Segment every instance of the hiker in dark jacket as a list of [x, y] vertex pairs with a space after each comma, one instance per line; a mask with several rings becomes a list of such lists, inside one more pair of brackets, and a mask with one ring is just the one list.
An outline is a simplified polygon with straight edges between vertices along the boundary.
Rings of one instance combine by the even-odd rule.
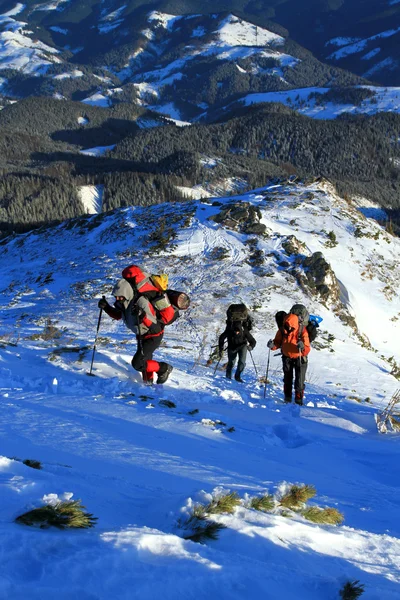
[[153, 354], [159, 347], [163, 339], [164, 323], [159, 319], [153, 306], [146, 297], [135, 294], [131, 284], [125, 279], [120, 279], [115, 286], [112, 293], [116, 300], [112, 307], [104, 297], [98, 303], [99, 308], [103, 309], [111, 318], [118, 320], [123, 319], [126, 327], [136, 334], [137, 344], [137, 350], [131, 362], [134, 369], [142, 372], [143, 381], [148, 384], [153, 383], [154, 373], [157, 373], [157, 384], [165, 383], [173, 369], [171, 365], [153, 360]]
[[231, 380], [232, 376], [232, 370], [237, 357], [238, 358], [238, 362], [235, 374], [235, 380], [239, 382], [243, 382], [241, 375], [246, 365], [247, 349], [253, 350], [256, 345], [256, 341], [247, 329], [246, 325], [239, 321], [232, 322], [232, 324], [228, 323], [224, 332], [220, 335], [218, 343], [220, 356], [222, 356], [225, 338], [228, 340], [228, 362], [226, 370], [226, 377]]

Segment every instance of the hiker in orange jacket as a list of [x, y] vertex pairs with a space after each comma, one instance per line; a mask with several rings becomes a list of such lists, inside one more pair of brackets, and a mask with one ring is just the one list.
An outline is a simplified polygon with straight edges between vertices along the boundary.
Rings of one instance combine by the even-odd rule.
[[311, 349], [308, 332], [305, 326], [300, 326], [298, 316], [290, 313], [283, 318], [282, 325], [279, 327], [274, 339], [269, 341], [267, 345], [269, 349], [273, 350], [281, 349], [283, 366], [284, 382], [284, 401], [288, 403], [292, 402], [293, 372], [294, 378], [295, 400], [296, 404], [302, 405], [305, 385], [305, 378], [307, 369], [308, 361], [307, 357]]

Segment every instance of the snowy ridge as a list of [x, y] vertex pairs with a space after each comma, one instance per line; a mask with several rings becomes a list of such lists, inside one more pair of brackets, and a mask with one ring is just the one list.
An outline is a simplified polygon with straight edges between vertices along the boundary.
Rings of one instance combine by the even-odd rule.
[[[306, 88], [301, 88], [278, 92], [256, 93], [246, 95], [235, 102], [225, 107], [224, 110], [231, 108], [236, 104], [241, 104], [248, 106], [265, 102], [276, 102], [284, 104], [306, 116], [317, 119], [334, 119], [343, 113], [362, 114], [372, 115], [381, 112], [400, 112], [400, 87], [395, 87], [361, 86], [356, 86], [362, 89], [366, 89], [370, 90], [374, 93], [373, 97], [363, 100], [359, 106], [337, 102], [324, 101], [324, 96], [330, 89], [314, 87]], [[319, 95], [319, 102], [316, 102], [315, 94]], [[199, 120], [205, 115], [200, 115]]]
[[[190, 68], [190, 61], [203, 57], [214, 57], [222, 61], [227, 60], [235, 63], [241, 59], [253, 56], [260, 59], [273, 58], [279, 62], [281, 66], [294, 67], [300, 60], [275, 49], [284, 43], [284, 38], [267, 30], [247, 22], [231, 14], [219, 21], [216, 29], [212, 31], [206, 31], [204, 27], [198, 27], [195, 18], [199, 15], [181, 16], [175, 16], [154, 11], [148, 15], [149, 28], [142, 32], [147, 41], [145, 47], [135, 53], [122, 71], [117, 74], [122, 78], [132, 79], [137, 89], [140, 103], [144, 105], [149, 105], [160, 112], [165, 112], [165, 107], [154, 106], [161, 95], [163, 87], [171, 85], [176, 81], [185, 77], [185, 69]], [[183, 24], [191, 30], [190, 38], [195, 38], [196, 44], [188, 44], [184, 55], [159, 68], [146, 71], [146, 64], [147, 58], [152, 58], [156, 55], [162, 57], [166, 44], [171, 42], [174, 37], [179, 35]], [[270, 69], [271, 74], [281, 77], [281, 69]], [[254, 64], [255, 71], [263, 72]], [[169, 113], [172, 117], [171, 110], [177, 110], [172, 106]], [[165, 30], [165, 35], [160, 34], [161, 30]], [[139, 74], [135, 75], [136, 70], [140, 70]]]
[[12, 18], [24, 9], [24, 5], [18, 3], [15, 8], [0, 16], [0, 66], [2, 69], [9, 68], [23, 71], [27, 73], [37, 74], [46, 72], [47, 68], [54, 62], [62, 62], [55, 55], [59, 53], [58, 49], [53, 48], [42, 42], [33, 40], [30, 36], [34, 33], [25, 29], [26, 23], [18, 21]]
[[[365, 586], [365, 599], [396, 600], [400, 578], [399, 483], [395, 476], [400, 457], [398, 437], [378, 435], [373, 416], [399, 386], [386, 359], [397, 352], [400, 331], [399, 242], [370, 216], [382, 217], [371, 202], [345, 203], [327, 182], [308, 185], [274, 185], [239, 196], [172, 205], [137, 208], [127, 208], [15, 237], [0, 246], [2, 334], [0, 349], [0, 394], [2, 401], [0, 460], [0, 522], [4, 577], [0, 582], [0, 597], [17, 599], [84, 598], [153, 599], [162, 593], [164, 598], [284, 598], [288, 600], [335, 599], [344, 581], [359, 579]], [[257, 345], [252, 355], [259, 374], [265, 374], [268, 352], [265, 344], [275, 331], [274, 313], [299, 301], [324, 318], [318, 342], [311, 352], [304, 408], [282, 405], [281, 360], [272, 354], [265, 400], [249, 356], [243, 384], [226, 381], [223, 370], [215, 372], [204, 364], [223, 327], [228, 304], [243, 300], [253, 312]], [[123, 267], [135, 261], [151, 272], [168, 272], [172, 286], [189, 292], [192, 302], [189, 311], [167, 330], [157, 357], [172, 363], [175, 369], [165, 386], [144, 387], [129, 363], [136, 344], [122, 324], [102, 319], [92, 378], [87, 376], [98, 316], [97, 299], [111, 290]], [[338, 508], [345, 516], [344, 526], [315, 525], [299, 515], [289, 518], [248, 508], [248, 497], [269, 492], [277, 495], [290, 483], [314, 484], [318, 492], [312, 504]], [[284, 246], [292, 234], [301, 242], [304, 255], [321, 251], [341, 283], [342, 299], [355, 318], [359, 332], [339, 318], [336, 299], [325, 301], [297, 283], [292, 271], [300, 255], [285, 253]], [[99, 519], [95, 528], [87, 531], [36, 530], [12, 522], [22, 512], [57, 499], [79, 499]], [[203, 545], [186, 540], [177, 520], [190, 513], [190, 506], [222, 490], [238, 492], [242, 504], [232, 513], [214, 517], [226, 526], [216, 540]], [[230, 203], [240, 201], [258, 208], [267, 234], [259, 237], [230, 229], [209, 219]], [[176, 230], [173, 248], [148, 254], [151, 227], [167, 214]], [[33, 470], [16, 459], [40, 459], [43, 469]], [[264, 261], [256, 267], [250, 255], [255, 243]], [[225, 249], [225, 259], [214, 258], [217, 248]], [[368, 336], [372, 349], [361, 340]], [[169, 409], [161, 400], [175, 403]]]

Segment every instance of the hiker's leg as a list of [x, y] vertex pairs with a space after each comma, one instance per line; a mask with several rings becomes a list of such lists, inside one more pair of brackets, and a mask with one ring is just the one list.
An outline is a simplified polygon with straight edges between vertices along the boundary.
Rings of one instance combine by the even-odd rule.
[[293, 371], [292, 359], [283, 355], [282, 356], [283, 371], [284, 393], [284, 398], [285, 402], [291, 402], [292, 400]]
[[247, 346], [243, 346], [245, 347], [239, 349], [238, 352], [238, 363], [235, 375], [235, 378], [240, 378], [241, 374], [242, 373], [244, 369], [246, 364], [247, 350]]
[[295, 402], [300, 405], [304, 404], [303, 403], [303, 399], [305, 386], [305, 379], [307, 370], [308, 362], [307, 357], [303, 357], [302, 359], [296, 359], [295, 368]]
[[144, 380], [152, 380], [154, 372], [158, 372], [159, 368], [159, 363], [152, 359], [153, 354], [160, 345], [162, 341], [163, 335], [161, 335], [143, 339], [138, 345], [137, 351], [133, 357], [131, 363], [134, 369], [142, 372]]
[[233, 367], [236, 360], [237, 352], [238, 351], [234, 350], [228, 348], [228, 353], [227, 351], [228, 357], [228, 363], [226, 369], [226, 377], [230, 379], [231, 380]]

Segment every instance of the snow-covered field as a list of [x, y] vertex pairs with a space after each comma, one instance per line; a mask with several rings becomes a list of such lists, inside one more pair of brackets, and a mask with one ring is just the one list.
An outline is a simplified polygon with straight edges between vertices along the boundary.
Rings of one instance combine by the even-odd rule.
[[[207, 201], [173, 205], [175, 216], [192, 214], [190, 224], [179, 225], [173, 249], [148, 256], [149, 230], [164, 215], [171, 215], [171, 204], [147, 208], [129, 208], [17, 237], [0, 246], [2, 331], [0, 343], [0, 395], [1, 399], [0, 444], [0, 598], [41, 600], [77, 598], [81, 600], [179, 598], [335, 600], [344, 582], [358, 580], [365, 585], [365, 600], [399, 599], [400, 567], [399, 436], [377, 434], [374, 417], [399, 386], [386, 359], [397, 355], [400, 330], [399, 242], [370, 217], [381, 214], [369, 203], [351, 204], [336, 196], [328, 183], [308, 185], [275, 186], [232, 198], [218, 199], [223, 205], [239, 199], [259, 207], [268, 235], [256, 239], [265, 261], [261, 267], [249, 265], [251, 236], [227, 229], [207, 219], [222, 208]], [[98, 318], [97, 298], [109, 294], [123, 267], [135, 262], [151, 272], [169, 272], [171, 287], [189, 292], [192, 302], [188, 312], [166, 330], [164, 344], [157, 355], [175, 366], [165, 386], [144, 387], [129, 364], [135, 345], [131, 334], [120, 324], [103, 317], [94, 362], [95, 377], [87, 377]], [[266, 343], [275, 331], [274, 314], [300, 300], [323, 319], [318, 345], [311, 351], [304, 407], [282, 405], [281, 358], [271, 355], [266, 396], [258, 377], [265, 374], [268, 355]], [[368, 349], [350, 327], [338, 318], [331, 304], [303, 291], [289, 272], [297, 257], [285, 254], [282, 246], [291, 234], [306, 245], [303, 253], [322, 252], [340, 281], [344, 297], [361, 333], [369, 338], [373, 349]], [[255, 318], [255, 369], [249, 356], [243, 384], [225, 380], [224, 371], [205, 366], [211, 346], [223, 327], [227, 305], [244, 300]], [[343, 525], [316, 525], [295, 514], [291, 517], [249, 509], [248, 498], [268, 491], [279, 496], [289, 483], [313, 484], [318, 491], [311, 504], [338, 508], [346, 517]], [[194, 503], [226, 490], [238, 492], [242, 502], [232, 515], [222, 514], [214, 518], [226, 526], [216, 539], [203, 545], [183, 538], [186, 533], [179, 524]], [[33, 529], [13, 522], [17, 516], [34, 507], [66, 498], [79, 499], [99, 520], [92, 530]], [[42, 461], [42, 471], [21, 464], [24, 458]], [[215, 259], [215, 248], [226, 249], [224, 260]], [[328, 244], [334, 232], [338, 245]]]

